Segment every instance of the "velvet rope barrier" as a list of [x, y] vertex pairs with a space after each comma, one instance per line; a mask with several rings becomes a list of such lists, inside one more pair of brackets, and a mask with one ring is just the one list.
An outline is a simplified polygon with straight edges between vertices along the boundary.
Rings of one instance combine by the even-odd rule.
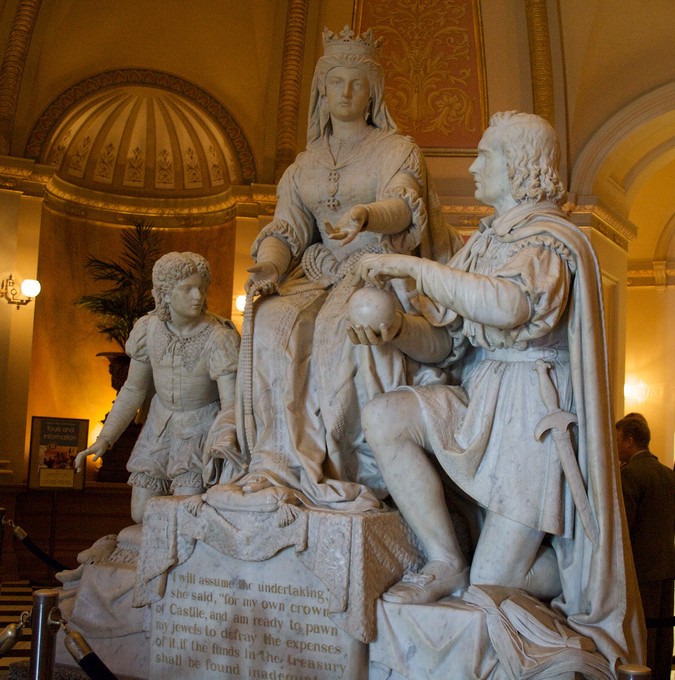
[[12, 529], [14, 538], [21, 542], [27, 549], [53, 570], [58, 571], [69, 570], [71, 568], [52, 558], [31, 540], [26, 531], [14, 523], [13, 519], [9, 519], [2, 517], [2, 526], [7, 526]]

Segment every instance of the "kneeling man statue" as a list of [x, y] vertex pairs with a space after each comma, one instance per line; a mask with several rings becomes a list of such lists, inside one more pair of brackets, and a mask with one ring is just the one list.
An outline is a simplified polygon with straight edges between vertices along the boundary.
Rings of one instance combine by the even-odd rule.
[[[470, 584], [522, 589], [564, 616], [575, 632], [593, 639], [613, 670], [621, 661], [641, 661], [643, 630], [617, 475], [610, 414], [599, 268], [590, 242], [559, 208], [567, 195], [558, 173], [559, 142], [552, 126], [536, 115], [511, 112], [495, 114], [479, 145], [477, 158], [469, 168], [475, 179], [475, 198], [495, 209], [448, 265], [407, 255], [369, 255], [360, 262], [361, 277], [379, 287], [392, 278], [413, 277], [420, 297], [437, 308], [438, 325], [429, 332], [436, 338], [439, 327], [446, 329], [447, 363], [461, 362], [461, 384], [402, 387], [378, 396], [367, 404], [362, 415], [363, 428], [394, 502], [423, 545], [428, 561], [420, 572], [407, 575], [383, 595], [385, 601], [404, 604], [432, 603], [443, 597], [463, 592]], [[482, 508], [482, 525], [472, 556], [461, 550], [444, 498], [443, 482], [432, 456], [458, 489]], [[351, 326], [350, 337], [360, 344], [411, 342], [404, 314], [393, 333], [386, 327]], [[417, 323], [414, 339], [423, 343]]]

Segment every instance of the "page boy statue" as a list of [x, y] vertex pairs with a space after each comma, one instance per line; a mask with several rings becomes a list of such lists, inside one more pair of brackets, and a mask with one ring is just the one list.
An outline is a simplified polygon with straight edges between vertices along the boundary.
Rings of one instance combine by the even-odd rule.
[[234, 407], [236, 374], [239, 352], [239, 335], [233, 324], [206, 311], [206, 293], [211, 281], [210, 264], [201, 255], [190, 252], [171, 252], [157, 259], [152, 274], [156, 310], [138, 319], [125, 346], [131, 360], [128, 377], [114, 404], [96, 441], [76, 457], [75, 467], [80, 468], [90, 454], [96, 460], [110, 448], [135, 416], [150, 390], [155, 389], [147, 419], [127, 463], [132, 487], [131, 514], [135, 523], [141, 523], [148, 499], [161, 495], [197, 495], [216, 482], [234, 480], [245, 471], [245, 462], [237, 444]]

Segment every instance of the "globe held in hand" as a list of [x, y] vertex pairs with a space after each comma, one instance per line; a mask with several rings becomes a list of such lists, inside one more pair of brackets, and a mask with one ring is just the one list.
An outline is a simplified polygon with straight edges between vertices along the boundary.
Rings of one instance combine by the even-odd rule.
[[372, 286], [366, 286], [353, 293], [349, 300], [347, 314], [348, 321], [353, 326], [368, 326], [377, 330], [383, 324], [387, 327], [394, 323], [397, 304], [394, 295], [389, 291]]

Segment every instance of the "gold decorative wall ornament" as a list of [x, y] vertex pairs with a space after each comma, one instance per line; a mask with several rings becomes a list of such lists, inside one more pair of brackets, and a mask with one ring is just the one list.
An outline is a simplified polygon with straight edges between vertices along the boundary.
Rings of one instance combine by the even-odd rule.
[[383, 38], [380, 59], [386, 74], [386, 96], [389, 109], [400, 128], [414, 138], [428, 155], [473, 155], [487, 121], [487, 104], [480, 10], [478, 0], [447, 0], [435, 3], [410, 2], [406, 0], [356, 0], [354, 24], [361, 30], [368, 27], [377, 36]]

